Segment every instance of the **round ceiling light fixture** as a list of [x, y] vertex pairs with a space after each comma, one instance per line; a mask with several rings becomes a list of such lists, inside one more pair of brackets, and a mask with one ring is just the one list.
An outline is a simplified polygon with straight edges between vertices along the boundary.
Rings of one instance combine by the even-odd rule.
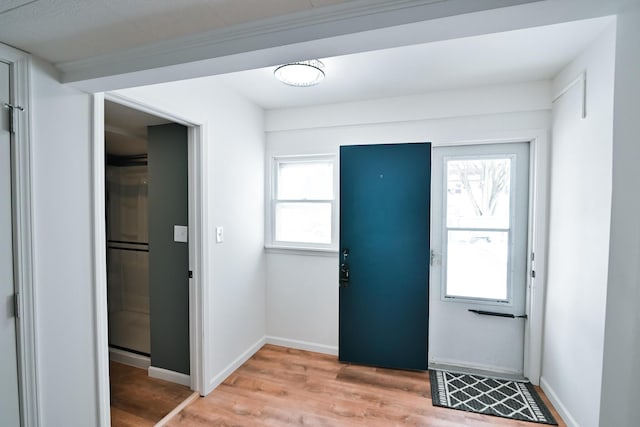
[[324, 65], [320, 60], [309, 60], [305, 61], [302, 61], [284, 64], [277, 67], [274, 72], [275, 77], [280, 81], [290, 86], [303, 87], [313, 86], [321, 82], [325, 78]]

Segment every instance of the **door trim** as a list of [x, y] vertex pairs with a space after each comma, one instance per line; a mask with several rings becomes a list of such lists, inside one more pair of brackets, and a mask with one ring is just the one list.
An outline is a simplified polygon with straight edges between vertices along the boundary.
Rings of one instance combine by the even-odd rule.
[[0, 60], [9, 64], [11, 68], [11, 102], [25, 109], [16, 115], [16, 132], [13, 137], [14, 148], [12, 162], [14, 169], [12, 176], [13, 196], [13, 225], [15, 238], [14, 247], [14, 265], [16, 290], [20, 293], [19, 306], [21, 317], [17, 322], [17, 340], [21, 421], [23, 426], [40, 426], [36, 337], [36, 323], [37, 301], [33, 278], [33, 238], [32, 201], [31, 142], [31, 130], [30, 113], [31, 101], [30, 84], [31, 55], [0, 43]]
[[[529, 220], [527, 236], [527, 286], [525, 306], [528, 317], [525, 328], [524, 359], [524, 376], [537, 386], [540, 382], [542, 359], [542, 342], [546, 281], [546, 253], [548, 230], [548, 201], [549, 141], [546, 129], [528, 129], [519, 131], [513, 131], [506, 135], [502, 132], [497, 135], [486, 135], [486, 138], [471, 140], [449, 139], [432, 141], [432, 147], [525, 142], [529, 142], [530, 146], [529, 185]], [[535, 265], [530, 257], [535, 253]], [[531, 270], [535, 270], [535, 279], [531, 275]]]
[[193, 273], [189, 290], [190, 373], [190, 387], [201, 395], [205, 393], [205, 359], [202, 354], [207, 345], [204, 330], [206, 312], [203, 305], [207, 299], [206, 290], [203, 284], [207, 282], [208, 273], [207, 264], [202, 261], [208, 259], [202, 236], [207, 236], [206, 224], [203, 220], [206, 216], [206, 188], [202, 176], [206, 166], [203, 162], [206, 148], [204, 142], [206, 124], [180, 117], [152, 106], [115, 93], [95, 93], [93, 97], [93, 131], [92, 158], [93, 216], [94, 300], [96, 350], [97, 360], [96, 368], [98, 396], [98, 425], [102, 427], [110, 426], [109, 360], [108, 337], [106, 253], [105, 195], [104, 114], [104, 101], [108, 100], [134, 109], [158, 116], [188, 127], [189, 238], [189, 268]]

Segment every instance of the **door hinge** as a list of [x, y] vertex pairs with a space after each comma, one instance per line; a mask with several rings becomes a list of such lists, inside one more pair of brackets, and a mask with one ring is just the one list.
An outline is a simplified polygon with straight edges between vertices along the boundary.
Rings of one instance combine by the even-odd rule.
[[531, 252], [530, 260], [531, 262], [531, 274], [530, 272], [531, 278], [535, 279], [536, 275], [535, 269], [535, 253], [533, 252]]
[[14, 295], [14, 317], [18, 318], [18, 320], [21, 316], [21, 311], [20, 296], [19, 292], [16, 292]]
[[190, 270], [188, 272], [188, 278], [191, 279], [193, 278], [193, 272], [194, 271]]
[[9, 109], [10, 115], [10, 133], [15, 135], [15, 131], [17, 127], [16, 123], [16, 119], [15, 110], [21, 111], [25, 111], [23, 107], [7, 103], [6, 104], [5, 102], [4, 107]]

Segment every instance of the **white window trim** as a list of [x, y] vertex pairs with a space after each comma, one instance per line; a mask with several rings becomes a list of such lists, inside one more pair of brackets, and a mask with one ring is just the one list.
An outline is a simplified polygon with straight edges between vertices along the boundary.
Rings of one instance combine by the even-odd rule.
[[[513, 306], [513, 273], [511, 264], [511, 260], [514, 255], [513, 238], [513, 227], [515, 223], [515, 193], [511, 191], [509, 202], [509, 227], [505, 228], [469, 227], [447, 227], [447, 187], [448, 183], [446, 179], [447, 167], [449, 161], [461, 160], [494, 160], [507, 159], [511, 161], [510, 184], [511, 189], [516, 188], [516, 168], [515, 155], [511, 154], [484, 154], [482, 155], [467, 155], [445, 156], [443, 159], [443, 174], [444, 172], [442, 195], [443, 193], [442, 223], [442, 259], [441, 300], [444, 301], [458, 303], [468, 303], [507, 307]], [[507, 232], [508, 236], [507, 291], [507, 299], [501, 299], [448, 295], [447, 290], [448, 233], [450, 230], [468, 230]]]
[[[291, 155], [280, 155], [272, 156], [268, 170], [269, 175], [268, 186], [268, 200], [266, 206], [265, 249], [271, 252], [280, 252], [322, 255], [330, 256], [338, 252], [339, 229], [338, 222], [338, 205], [337, 182], [338, 167], [336, 154]], [[277, 203], [287, 202], [285, 200], [277, 200], [276, 196], [277, 188], [277, 177], [278, 165], [282, 162], [303, 162], [330, 161], [333, 165], [333, 200], [314, 200], [304, 201], [294, 200], [298, 202], [316, 203], [318, 202], [331, 203], [331, 244], [275, 241], [275, 228], [276, 224], [275, 209]]]

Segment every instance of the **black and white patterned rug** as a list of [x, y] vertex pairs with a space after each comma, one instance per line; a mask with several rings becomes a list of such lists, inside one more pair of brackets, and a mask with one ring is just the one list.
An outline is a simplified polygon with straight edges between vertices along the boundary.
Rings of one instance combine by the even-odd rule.
[[431, 389], [433, 405], [472, 412], [546, 424], [558, 425], [552, 415], [530, 383], [489, 378], [475, 375], [454, 373], [446, 371], [430, 370]]

